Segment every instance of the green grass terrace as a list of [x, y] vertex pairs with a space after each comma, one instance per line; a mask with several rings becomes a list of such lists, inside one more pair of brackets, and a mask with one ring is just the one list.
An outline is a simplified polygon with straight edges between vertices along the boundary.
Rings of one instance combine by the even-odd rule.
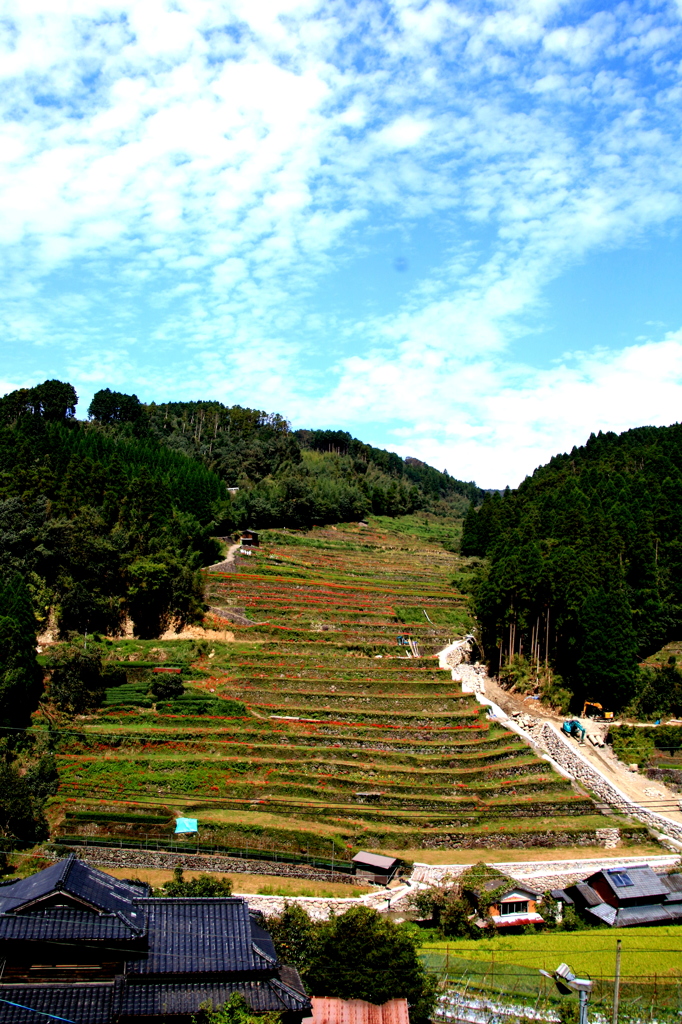
[[[257, 553], [240, 559], [236, 573], [207, 574], [207, 599], [212, 609], [242, 613], [252, 625], [219, 620], [235, 641], [216, 644], [186, 667], [186, 691], [197, 700], [164, 704], [151, 700], [142, 681], [129, 682], [119, 697], [112, 689], [98, 712], [58, 735], [60, 790], [51, 810], [53, 828], [63, 841], [168, 841], [176, 814], [199, 818], [201, 832], [187, 843], [220, 847], [350, 859], [358, 847], [378, 850], [595, 845], [595, 829], [619, 824], [635, 842], [646, 831], [599, 812], [588, 795], [556, 774], [515, 735], [503, 729], [437, 665], [436, 652], [473, 626], [466, 587], [474, 566], [451, 550], [452, 538], [438, 521], [408, 516], [401, 521], [373, 520], [367, 528], [353, 524], [304, 532], [268, 531]], [[184, 641], [125, 641], [112, 644], [111, 660], [139, 664], [176, 661], [188, 647]], [[409, 634], [418, 645], [419, 658], [398, 643], [398, 634]]]

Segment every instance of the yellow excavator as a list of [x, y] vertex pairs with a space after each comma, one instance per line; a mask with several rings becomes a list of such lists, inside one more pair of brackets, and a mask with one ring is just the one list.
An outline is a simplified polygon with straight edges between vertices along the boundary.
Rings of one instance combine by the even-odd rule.
[[598, 709], [599, 714], [591, 713], [589, 717], [598, 717], [606, 719], [613, 719], [613, 712], [605, 712], [602, 705], [600, 703], [592, 701], [585, 701], [581, 717], [583, 718], [588, 717], [587, 709], [590, 708]]

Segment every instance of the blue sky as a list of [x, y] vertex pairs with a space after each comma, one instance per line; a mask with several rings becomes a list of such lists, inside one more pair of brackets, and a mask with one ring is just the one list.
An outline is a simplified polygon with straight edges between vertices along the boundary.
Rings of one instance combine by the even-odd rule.
[[682, 407], [682, 7], [677, 3], [510, 1], [498, 2], [294, 0], [5, 0], [0, 25], [0, 199], [2, 391], [55, 376], [75, 383], [83, 416], [92, 393], [105, 385], [151, 400], [210, 398], [282, 412], [296, 426], [341, 427], [377, 445], [420, 458], [484, 486], [514, 485], [554, 453], [583, 442], [593, 430], [675, 422]]

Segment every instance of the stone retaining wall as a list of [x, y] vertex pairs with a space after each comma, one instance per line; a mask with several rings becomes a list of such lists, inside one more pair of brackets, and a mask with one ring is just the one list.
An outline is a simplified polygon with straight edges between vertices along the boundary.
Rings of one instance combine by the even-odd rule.
[[[245, 873], [297, 878], [321, 882], [340, 882], [354, 886], [367, 886], [367, 880], [351, 875], [312, 867], [302, 864], [291, 864], [208, 855], [175, 852], [98, 847], [93, 848], [79, 847], [75, 851], [80, 859], [97, 866], [137, 869], [142, 868], [171, 870], [178, 866], [191, 871]], [[45, 855], [53, 859], [59, 859], [54, 852], [50, 851]]]
[[[437, 836], [432, 837], [427, 834], [421, 840], [421, 848], [445, 850], [465, 849], [469, 850], [482, 849], [517, 849], [603, 846], [608, 849], [619, 845], [622, 838], [638, 841], [642, 841], [642, 830], [633, 826], [632, 830], [607, 828], [576, 832], [571, 831], [537, 830], [522, 834], [516, 833], [512, 830], [495, 832], [491, 831], [484, 834], [442, 833]], [[381, 845], [377, 839], [375, 845]]]
[[[356, 897], [313, 897], [254, 894], [242, 894], [251, 908], [262, 911], [266, 916], [280, 915], [287, 905], [296, 904], [301, 906], [313, 920], [327, 920], [332, 913], [339, 915], [356, 906], [370, 907], [382, 912], [405, 909], [406, 902], [412, 890], [408, 883], [393, 889], [379, 888], [375, 891]], [[179, 866], [186, 870], [217, 871], [251, 871], [265, 874], [263, 862], [239, 861], [221, 857], [164, 853], [159, 851], [136, 851], [117, 849], [89, 849], [82, 848], [76, 851], [81, 860], [101, 868], [114, 867], [130, 869], [131, 873], [140, 868], [155, 869], [166, 869]], [[301, 876], [315, 881], [332, 881], [331, 873], [310, 868], [308, 874]], [[349, 881], [355, 885], [366, 885], [366, 880], [334, 874], [334, 881]], [[47, 850], [42, 853], [48, 858], [57, 859], [54, 851]], [[272, 863], [271, 868], [296, 867]], [[234, 864], [250, 866], [234, 868]]]
[[603, 776], [582, 756], [578, 749], [568, 744], [550, 722], [544, 722], [541, 732], [541, 742], [552, 758], [576, 779], [584, 784], [606, 802], [637, 819], [653, 829], [682, 842], [682, 825], [665, 816], [649, 810], [634, 802]]

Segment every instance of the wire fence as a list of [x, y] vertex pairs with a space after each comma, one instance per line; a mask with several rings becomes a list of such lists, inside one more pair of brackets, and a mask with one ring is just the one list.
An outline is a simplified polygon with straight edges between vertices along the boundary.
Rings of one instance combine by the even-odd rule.
[[[495, 961], [494, 955], [486, 960], [474, 960], [455, 955], [446, 951], [424, 952], [421, 957], [427, 969], [438, 977], [441, 991], [436, 1015], [439, 1020], [472, 1024], [500, 1024], [511, 1019], [558, 1021], [560, 1008], [568, 1001], [577, 1002], [577, 996], [560, 996], [553, 981], [540, 974], [540, 968], [557, 967], [556, 963], [545, 965], [541, 955], [535, 965], [519, 965]], [[682, 1015], [682, 977], [654, 973], [641, 975], [621, 974], [618, 1020], [636, 1022], [679, 1022]], [[590, 1018], [603, 1024], [612, 1020], [614, 989], [613, 977], [592, 974], [593, 987], [590, 996]], [[682, 973], [682, 953], [679, 966]]]

